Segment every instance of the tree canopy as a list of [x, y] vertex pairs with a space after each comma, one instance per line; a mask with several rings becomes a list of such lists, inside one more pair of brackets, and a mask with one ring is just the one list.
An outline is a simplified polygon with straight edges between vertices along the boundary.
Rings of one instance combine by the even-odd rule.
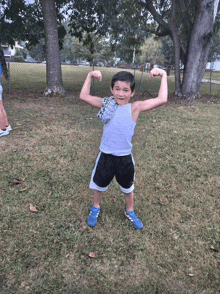
[[[134, 49], [138, 53], [142, 43], [146, 37], [146, 29], [148, 14], [148, 12], [143, 10], [140, 6], [134, 7], [131, 0], [123, 0], [119, 1], [113, 0], [109, 1], [99, 0], [85, 0], [83, 1], [76, 1], [69, 3], [67, 10], [69, 11], [70, 21], [69, 27], [72, 34], [85, 44], [90, 39], [90, 35], [94, 34], [98, 36], [104, 36], [108, 39], [109, 45], [113, 52], [118, 52], [119, 57], [123, 57], [124, 61], [131, 62], [132, 60]], [[87, 34], [87, 38], [83, 38], [85, 31]], [[91, 44], [91, 53], [92, 51], [92, 42]]]
[[141, 48], [141, 54], [140, 58], [142, 63], [146, 63], [145, 62], [153, 64], [164, 64], [164, 59], [162, 53], [162, 43], [158, 40], [157, 40], [152, 36], [145, 41]]

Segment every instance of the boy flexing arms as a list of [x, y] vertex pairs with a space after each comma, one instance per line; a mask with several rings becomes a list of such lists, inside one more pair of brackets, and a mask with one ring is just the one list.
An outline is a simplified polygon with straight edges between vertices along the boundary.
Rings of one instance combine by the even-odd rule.
[[134, 211], [134, 162], [132, 154], [132, 144], [131, 142], [138, 117], [140, 113], [154, 108], [167, 102], [168, 91], [167, 82], [167, 76], [165, 71], [158, 68], [153, 68], [150, 73], [150, 77], [161, 76], [161, 84], [157, 98], [140, 101], [136, 101], [131, 104], [129, 101], [135, 94], [135, 81], [134, 77], [130, 72], [122, 71], [113, 76], [110, 88], [112, 95], [111, 97], [103, 99], [99, 97], [90, 95], [90, 91], [91, 81], [93, 77], [101, 81], [102, 77], [101, 71], [93, 71], [88, 74], [81, 91], [79, 98], [93, 106], [101, 109], [97, 116], [102, 120], [104, 126], [100, 149], [92, 174], [90, 183], [90, 187], [94, 192], [93, 205], [90, 209], [90, 214], [87, 220], [87, 224], [91, 226], [95, 226], [97, 222], [100, 211], [100, 204], [103, 194], [103, 192], [107, 190], [110, 183], [115, 176], [125, 197], [126, 207], [125, 215], [132, 223], [136, 229], [142, 229], [143, 225], [140, 219], [137, 218]]

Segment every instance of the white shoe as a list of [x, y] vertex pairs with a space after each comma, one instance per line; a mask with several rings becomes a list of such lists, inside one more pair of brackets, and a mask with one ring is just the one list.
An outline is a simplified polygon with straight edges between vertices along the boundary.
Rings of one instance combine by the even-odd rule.
[[6, 128], [6, 131], [10, 132], [12, 129], [12, 128], [9, 124]]
[[5, 136], [9, 134], [9, 131], [6, 130], [4, 131], [0, 129], [0, 137]]

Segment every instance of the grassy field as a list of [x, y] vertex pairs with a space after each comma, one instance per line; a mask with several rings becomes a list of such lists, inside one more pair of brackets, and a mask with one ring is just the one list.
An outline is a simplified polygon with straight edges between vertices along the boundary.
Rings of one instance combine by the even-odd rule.
[[[162, 107], [140, 115], [133, 140], [134, 146], [133, 150], [136, 166], [135, 197], [135, 211], [144, 223], [144, 230], [136, 231], [124, 217], [125, 202], [115, 180], [111, 185], [102, 202], [102, 213], [96, 228], [89, 228], [86, 223], [88, 208], [92, 202], [92, 192], [88, 188], [91, 173], [98, 150], [101, 137], [102, 127], [100, 122], [96, 117], [97, 110], [80, 101], [76, 95], [69, 95], [63, 98], [43, 98], [39, 90], [25, 92], [17, 90], [11, 94], [10, 99], [4, 95], [4, 105], [13, 129], [9, 136], [0, 138], [0, 253], [1, 257], [0, 280], [0, 293], [21, 294], [69, 293], [74, 294], [88, 293], [97, 294], [121, 293], [178, 294], [213, 294], [220, 293], [219, 277], [220, 273], [220, 215], [220, 163], [219, 104], [200, 104], [192, 106]], [[37, 211], [30, 210], [30, 205], [34, 206]], [[155, 85], [153, 92], [158, 90]]]
[[[10, 63], [10, 77], [11, 75], [10, 88], [13, 89], [34, 89], [43, 91], [46, 87], [46, 64], [16, 63]], [[93, 69], [90, 67], [83, 67], [68, 65], [62, 65], [62, 75], [65, 88], [66, 92], [79, 92], [88, 72]], [[152, 80], [151, 78], [149, 81], [149, 73], [145, 72], [143, 74], [138, 70], [129, 70], [135, 75], [136, 81], [136, 90], [137, 94], [141, 94], [144, 92], [148, 92], [154, 96], [156, 88], [156, 93], [159, 86], [160, 79], [159, 78]], [[101, 70], [103, 77], [103, 82], [94, 81], [92, 89], [96, 94], [105, 95], [109, 94], [109, 86], [113, 75], [121, 69], [115, 68], [94, 68]], [[220, 96], [219, 85], [211, 84], [211, 88], [209, 83], [202, 83], [200, 91], [201, 95], [207, 95]], [[174, 75], [172, 71], [169, 80], [169, 91], [170, 93], [174, 92]], [[220, 81], [220, 72], [213, 72], [211, 76], [213, 80], [217, 80]], [[210, 73], [206, 71], [204, 78], [210, 80]], [[3, 86], [6, 91], [9, 85], [3, 80]]]

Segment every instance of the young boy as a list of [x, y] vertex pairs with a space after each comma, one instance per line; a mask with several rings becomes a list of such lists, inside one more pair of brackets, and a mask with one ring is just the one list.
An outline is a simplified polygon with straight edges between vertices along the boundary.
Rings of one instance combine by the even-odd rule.
[[142, 229], [143, 225], [141, 221], [135, 214], [133, 206], [134, 204], [134, 162], [132, 154], [132, 144], [131, 142], [138, 117], [141, 112], [149, 110], [167, 102], [168, 91], [167, 84], [167, 76], [165, 71], [158, 68], [153, 68], [150, 73], [150, 77], [161, 76], [161, 84], [157, 98], [140, 101], [136, 101], [131, 104], [129, 101], [135, 94], [135, 80], [133, 75], [126, 71], [122, 71], [113, 76], [110, 89], [113, 96], [108, 98], [103, 99], [99, 97], [90, 95], [90, 91], [91, 81], [93, 77], [101, 81], [102, 77], [101, 71], [93, 71], [88, 74], [81, 91], [79, 98], [95, 107], [101, 108], [97, 116], [102, 120], [104, 126], [100, 149], [92, 174], [90, 184], [90, 188], [94, 190], [93, 206], [89, 208], [90, 214], [87, 220], [87, 224], [91, 226], [95, 226], [97, 222], [100, 211], [100, 204], [103, 194], [103, 192], [107, 190], [110, 183], [115, 176], [124, 195], [126, 206], [125, 216], [130, 221], [136, 229]]

